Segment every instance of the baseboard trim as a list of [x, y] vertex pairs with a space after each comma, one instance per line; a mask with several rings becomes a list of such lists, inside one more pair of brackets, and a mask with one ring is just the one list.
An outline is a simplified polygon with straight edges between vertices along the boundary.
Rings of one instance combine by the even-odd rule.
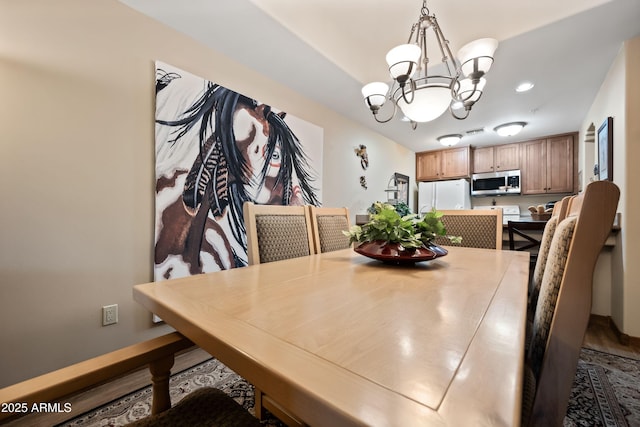
[[602, 325], [607, 326], [611, 329], [617, 338], [620, 344], [627, 346], [632, 345], [640, 345], [640, 338], [631, 336], [622, 332], [617, 326], [611, 316], [606, 316], [591, 314], [590, 319], [590, 323]]

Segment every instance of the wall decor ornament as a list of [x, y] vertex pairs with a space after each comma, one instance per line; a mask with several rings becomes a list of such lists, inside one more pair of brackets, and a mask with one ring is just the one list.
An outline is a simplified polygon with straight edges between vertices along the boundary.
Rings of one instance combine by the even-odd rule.
[[598, 163], [597, 168], [599, 180], [604, 180], [613, 181], [613, 118], [608, 116], [599, 128], [597, 133], [598, 145]]
[[368, 189], [367, 184], [366, 177], [364, 176], [360, 176], [360, 184], [362, 188], [367, 189]]
[[354, 150], [355, 154], [360, 158], [360, 163], [363, 170], [367, 169], [369, 165], [369, 161], [367, 152], [367, 148], [366, 146], [361, 144], [356, 148]]
[[156, 183], [154, 280], [162, 280], [227, 269], [247, 265], [246, 230], [243, 221], [242, 207], [245, 200], [260, 204], [298, 205], [304, 204], [321, 205], [321, 184], [323, 132], [321, 128], [251, 98], [162, 62], [156, 61], [155, 164]]

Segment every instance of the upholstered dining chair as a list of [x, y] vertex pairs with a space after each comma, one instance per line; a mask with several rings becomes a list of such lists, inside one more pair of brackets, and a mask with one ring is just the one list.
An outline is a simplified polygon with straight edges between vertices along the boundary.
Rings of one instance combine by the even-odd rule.
[[245, 202], [243, 208], [243, 214], [247, 235], [248, 263], [251, 265], [305, 256], [315, 253], [309, 212], [307, 206], [260, 205], [250, 202]]
[[350, 225], [349, 212], [347, 208], [317, 207], [313, 206], [309, 206], [313, 233], [315, 252], [322, 253], [349, 248], [349, 238], [342, 233], [342, 231], [349, 231]]
[[[311, 255], [315, 253], [309, 206], [261, 205], [246, 201], [243, 206], [243, 214], [247, 235], [248, 265], [258, 264]], [[279, 404], [259, 389], [255, 387], [255, 413], [257, 418], [261, 420], [264, 418], [266, 409], [290, 426], [303, 425], [295, 416], [289, 413]]]
[[526, 358], [522, 417], [522, 426], [562, 426], [591, 309], [593, 273], [598, 256], [612, 228], [620, 193], [616, 185], [608, 181], [597, 181], [589, 184], [583, 193], [570, 201], [566, 218], [558, 223], [552, 238], [534, 315], [531, 344]]
[[143, 418], [126, 425], [125, 427], [232, 427], [256, 427], [261, 426], [261, 422], [231, 398], [219, 389], [211, 387], [202, 387], [190, 393], [175, 405], [166, 411]]
[[[533, 320], [535, 312], [543, 275], [548, 258], [552, 240], [558, 223], [566, 217], [570, 203], [574, 196], [567, 196], [555, 204], [551, 217], [547, 222], [544, 229], [539, 250], [529, 284], [527, 311], [527, 319], [525, 335], [525, 352], [528, 352], [532, 338]], [[553, 261], [555, 269], [559, 267], [557, 258]], [[573, 216], [578, 215], [574, 210]]]
[[529, 319], [532, 320], [540, 289], [542, 278], [548, 257], [552, 239], [558, 223], [566, 217], [569, 205], [571, 200], [574, 196], [566, 196], [554, 205], [552, 215], [545, 225], [542, 236], [541, 241], [529, 287], [528, 308]]
[[502, 232], [503, 228], [502, 213], [501, 209], [490, 210], [439, 210], [443, 215], [441, 219], [446, 229], [447, 235], [456, 236], [461, 236], [462, 240], [460, 244], [453, 244], [448, 238], [440, 236], [435, 239], [435, 243], [439, 245], [451, 245], [467, 247], [495, 249], [499, 250], [502, 249]]
[[[174, 354], [194, 346], [192, 342], [177, 332], [173, 332], [98, 356], [22, 382], [0, 389], [0, 402], [23, 402], [31, 407], [34, 403], [45, 402], [58, 402], [68, 400], [72, 396], [148, 366], [151, 374], [152, 392], [151, 415], [128, 424], [129, 427], [166, 427], [170, 426], [233, 427], [260, 427], [260, 422], [232, 398], [220, 390], [212, 387], [203, 387], [190, 393], [175, 405], [171, 406], [169, 387], [170, 371], [174, 361]], [[13, 415], [2, 411], [0, 415], [0, 424]], [[24, 421], [24, 426], [31, 423], [18, 418], [16, 422]]]
[[534, 268], [536, 264], [540, 245], [542, 241], [542, 237], [537, 237], [540, 231], [544, 232], [547, 222], [543, 221], [525, 221], [507, 220], [507, 228], [509, 243], [509, 250], [528, 252], [530, 257], [530, 278], [532, 277]]

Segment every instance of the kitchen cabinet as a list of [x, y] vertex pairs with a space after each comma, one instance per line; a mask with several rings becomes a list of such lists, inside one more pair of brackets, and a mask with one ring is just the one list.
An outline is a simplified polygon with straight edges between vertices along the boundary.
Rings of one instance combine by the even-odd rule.
[[482, 173], [502, 171], [512, 170], [520, 168], [520, 144], [508, 144], [485, 147], [481, 147], [473, 149], [473, 173]]
[[438, 180], [440, 172], [440, 162], [441, 160], [439, 151], [433, 151], [429, 152], [422, 152], [416, 153], [416, 181], [423, 181]]
[[575, 147], [576, 134], [568, 134], [536, 140], [521, 143], [521, 163], [522, 195], [558, 193], [571, 193], [575, 192], [576, 177], [577, 151]]
[[459, 147], [457, 148], [429, 151], [416, 153], [416, 181], [431, 181], [447, 179], [464, 178], [470, 177], [471, 166], [470, 163], [470, 147]]

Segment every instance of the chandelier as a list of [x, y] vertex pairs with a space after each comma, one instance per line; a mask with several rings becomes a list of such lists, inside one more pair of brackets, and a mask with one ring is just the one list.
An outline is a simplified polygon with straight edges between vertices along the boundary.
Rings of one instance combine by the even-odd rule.
[[[362, 88], [362, 93], [376, 121], [380, 123], [385, 123], [391, 120], [399, 108], [415, 129], [418, 123], [431, 121], [440, 116], [448, 109], [455, 119], [466, 119], [472, 107], [481, 97], [486, 81], [484, 77], [493, 63], [493, 56], [498, 44], [497, 40], [489, 38], [478, 39], [467, 44], [459, 50], [457, 60], [451, 53], [448, 40], [444, 37], [434, 14], [431, 14], [424, 0], [418, 22], [412, 25], [408, 42], [391, 49], [386, 56], [390, 74], [393, 79], [392, 87], [382, 82], [369, 83]], [[428, 75], [429, 62], [427, 44], [427, 33], [429, 29], [433, 30], [447, 75]], [[387, 119], [380, 119], [377, 114], [388, 99], [393, 105], [393, 111]]]

